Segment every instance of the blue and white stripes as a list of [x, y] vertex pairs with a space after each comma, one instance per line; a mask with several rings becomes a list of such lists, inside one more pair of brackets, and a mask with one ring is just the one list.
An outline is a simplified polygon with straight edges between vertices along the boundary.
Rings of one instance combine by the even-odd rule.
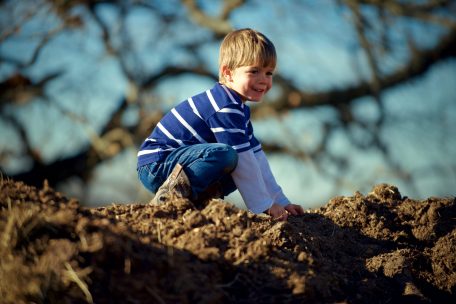
[[149, 163], [163, 160], [170, 152], [178, 147], [202, 143], [224, 143], [233, 147], [238, 153], [250, 150], [256, 152], [261, 150], [261, 145], [253, 134], [253, 129], [250, 120], [250, 108], [243, 104], [237, 94], [217, 82], [213, 88], [187, 99], [179, 104], [163, 117], [151, 134], [143, 143], [138, 154], [138, 167]]

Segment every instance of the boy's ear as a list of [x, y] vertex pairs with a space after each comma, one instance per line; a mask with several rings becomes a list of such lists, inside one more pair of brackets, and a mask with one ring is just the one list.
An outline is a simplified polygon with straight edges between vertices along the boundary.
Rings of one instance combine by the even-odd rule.
[[232, 74], [230, 69], [225, 65], [224, 64], [221, 68], [222, 74], [223, 77], [226, 82], [232, 81]]

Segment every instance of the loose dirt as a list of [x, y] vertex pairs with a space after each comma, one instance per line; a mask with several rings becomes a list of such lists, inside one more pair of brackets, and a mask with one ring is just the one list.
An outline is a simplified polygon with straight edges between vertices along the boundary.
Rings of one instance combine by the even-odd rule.
[[288, 222], [276, 222], [265, 216], [254, 215], [220, 200], [212, 200], [199, 207], [187, 200], [174, 200], [158, 206], [141, 203], [112, 205], [100, 208], [84, 208], [75, 199], [68, 199], [45, 184], [42, 190], [6, 179], [0, 181], [0, 302], [5, 303], [333, 303], [456, 303], [456, 198], [431, 198], [420, 201], [402, 197], [398, 189], [390, 185], [376, 185], [368, 195], [357, 193], [350, 197], [336, 197], [319, 209], [309, 210], [302, 216], [290, 216]]

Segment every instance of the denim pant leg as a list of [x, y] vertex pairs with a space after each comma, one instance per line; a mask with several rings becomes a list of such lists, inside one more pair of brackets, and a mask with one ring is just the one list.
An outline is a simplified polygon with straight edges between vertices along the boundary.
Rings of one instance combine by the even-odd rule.
[[208, 144], [200, 144], [178, 148], [169, 155], [164, 162], [150, 164], [139, 168], [138, 173], [139, 177], [142, 182], [151, 192], [155, 192], [166, 179], [169, 175], [177, 163], [182, 165], [192, 187], [192, 199], [196, 199], [198, 195], [204, 192], [208, 187], [217, 182], [221, 184], [223, 196], [226, 196], [237, 189], [231, 177], [231, 172], [235, 169], [238, 159], [237, 153], [232, 147], [225, 144], [214, 143]]
[[157, 193], [156, 192], [166, 179], [166, 176], [163, 175], [161, 169], [164, 164], [155, 162], [148, 164], [142, 166], [137, 169], [138, 177], [141, 182], [146, 189], [153, 193]]
[[185, 172], [189, 178], [192, 189], [192, 198], [195, 199], [210, 186], [218, 181], [221, 184], [223, 195], [227, 195], [237, 189], [231, 177], [231, 172], [236, 168], [238, 159], [237, 153], [232, 147], [225, 144], [215, 143], [210, 144], [200, 144], [194, 145], [173, 151], [169, 156], [167, 160], [171, 158], [175, 160], [184, 167]]

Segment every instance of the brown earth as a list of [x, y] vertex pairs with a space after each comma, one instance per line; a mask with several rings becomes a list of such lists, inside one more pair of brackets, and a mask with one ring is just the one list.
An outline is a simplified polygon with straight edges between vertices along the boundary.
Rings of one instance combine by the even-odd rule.
[[158, 206], [143, 204], [120, 204], [99, 208], [83, 208], [76, 200], [68, 199], [45, 185], [41, 190], [10, 180], [0, 180], [0, 187], [0, 302], [5, 303], [276, 303], [456, 303], [456, 202], [455, 198], [431, 198], [421, 201], [402, 197], [397, 188], [389, 185], [377, 185], [367, 196], [357, 193], [351, 197], [335, 197], [322, 208], [307, 211], [303, 216], [290, 216], [288, 222], [276, 222], [265, 216], [257, 216], [219, 200], [213, 200], [197, 208], [188, 200], [177, 200]]

